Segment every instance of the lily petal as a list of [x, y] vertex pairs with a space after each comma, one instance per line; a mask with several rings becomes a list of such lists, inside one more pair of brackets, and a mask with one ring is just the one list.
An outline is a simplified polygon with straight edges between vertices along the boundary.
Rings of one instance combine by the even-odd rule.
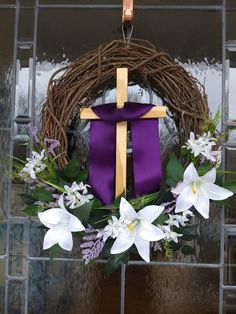
[[206, 219], [210, 218], [209, 217], [209, 207], [210, 205], [209, 198], [203, 194], [198, 196], [194, 205], [194, 206], [199, 213]]
[[130, 248], [133, 244], [135, 240], [135, 236], [133, 236], [133, 232], [131, 232], [127, 229], [128, 230], [125, 230], [121, 233], [119, 234], [114, 243], [111, 249], [111, 254], [118, 254], [123, 252]]
[[132, 206], [126, 199], [122, 197], [120, 203], [120, 216], [124, 217], [131, 221], [132, 221], [138, 218], [138, 215]]
[[163, 211], [164, 210], [164, 206], [160, 206], [152, 205], [151, 206], [147, 206], [143, 208], [143, 209], [138, 212], [138, 215], [140, 219], [146, 221], [150, 223], [154, 221]]
[[221, 187], [209, 182], [204, 182], [201, 187], [201, 191], [212, 200], [222, 200], [227, 199], [227, 198], [232, 196], [233, 194], [232, 192], [222, 187]]
[[61, 215], [60, 211], [63, 209], [59, 208], [53, 208], [48, 210], [47, 210], [43, 212], [39, 212], [38, 215], [39, 219], [43, 225], [44, 225], [49, 228], [53, 228], [54, 227], [58, 224], [61, 219]]
[[176, 187], [171, 189], [171, 192], [178, 195], [179, 194], [188, 186], [188, 183], [186, 182], [182, 182], [178, 183]]
[[73, 241], [71, 232], [70, 232], [67, 230], [61, 230], [61, 232], [58, 242], [59, 246], [63, 249], [69, 251], [71, 251], [73, 246]]
[[176, 203], [176, 207], [175, 212], [177, 213], [182, 212], [192, 207], [194, 204], [196, 200], [196, 195], [193, 194], [190, 186], [187, 186], [178, 197]]
[[193, 163], [191, 163], [186, 169], [184, 173], [184, 181], [190, 182], [192, 181], [199, 180], [199, 176], [195, 167]]
[[213, 168], [212, 169], [205, 174], [206, 175], [201, 176], [201, 179], [205, 180], [203, 181], [207, 181], [213, 183], [214, 183], [216, 179], [216, 170], [217, 169]]
[[85, 228], [82, 224], [80, 220], [75, 216], [71, 214], [69, 214], [70, 216], [69, 230], [72, 232], [81, 231], [85, 230]]
[[150, 223], [143, 221], [142, 221], [138, 230], [138, 232], [139, 236], [145, 240], [150, 241], [158, 241], [166, 237], [163, 231], [159, 228]]
[[46, 233], [44, 237], [43, 249], [45, 250], [49, 248], [58, 243], [58, 239], [60, 234], [56, 228], [52, 228], [50, 229], [46, 232]]
[[59, 199], [58, 201], [58, 205], [61, 206], [59, 207], [65, 209], [63, 197], [63, 194], [62, 194]]
[[138, 251], [140, 256], [147, 262], [150, 262], [150, 245], [149, 241], [143, 239], [138, 235], [137, 235], [134, 243]]

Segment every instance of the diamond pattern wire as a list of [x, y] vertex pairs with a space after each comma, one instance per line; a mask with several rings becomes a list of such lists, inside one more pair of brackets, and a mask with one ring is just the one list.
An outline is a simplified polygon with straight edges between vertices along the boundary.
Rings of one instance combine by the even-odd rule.
[[[2, 275], [5, 271], [5, 290], [0, 290], [1, 299], [6, 301], [0, 301], [0, 310], [6, 314], [13, 312], [22, 313], [33, 313], [30, 304], [29, 298], [34, 294], [33, 287], [31, 285], [32, 276], [37, 276], [37, 269], [31, 274], [35, 262], [40, 267], [46, 263], [49, 263], [47, 268], [38, 269], [42, 271], [45, 269], [54, 269], [52, 272], [56, 271], [53, 267], [53, 263], [59, 263], [59, 262], [80, 264], [81, 260], [76, 257], [61, 257], [56, 259], [52, 262], [49, 257], [30, 256], [30, 220], [22, 215], [15, 215], [15, 209], [11, 212], [12, 196], [9, 192], [6, 224], [3, 228], [6, 232], [6, 247], [5, 252], [0, 252], [0, 264], [1, 268], [0, 277], [1, 288], [4, 280]], [[13, 70], [14, 74], [12, 88], [12, 119], [15, 117], [14, 115], [16, 84], [16, 71], [17, 49], [28, 46], [32, 48], [31, 53], [31, 57], [33, 61], [31, 64], [31, 79], [29, 87], [29, 113], [33, 124], [35, 120], [35, 111], [34, 106], [35, 100], [36, 54], [36, 50], [38, 27], [38, 16], [39, 8], [63, 8], [65, 11], [67, 8], [96, 9], [103, 10], [111, 8], [120, 11], [121, 5], [97, 5], [92, 3], [84, 5], [63, 4], [40, 4], [38, 0], [35, 0], [34, 7], [34, 14], [30, 8], [30, 18], [33, 38], [26, 38], [23, 43], [21, 38], [18, 37], [19, 25], [19, 20], [21, 9], [20, 4], [25, 1], [7, 2], [0, 2], [0, 10], [8, 8], [15, 11], [15, 26], [13, 66]], [[179, 266], [185, 267], [218, 269], [220, 270], [219, 291], [219, 313], [223, 314], [224, 310], [224, 289], [228, 299], [236, 289], [236, 285], [224, 285], [224, 235], [225, 231], [224, 222], [224, 210], [221, 213], [221, 239], [220, 252], [221, 254], [219, 263], [207, 263], [171, 262], [151, 261], [150, 266]], [[225, 89], [226, 91], [225, 81], [226, 61], [225, 45], [226, 37], [226, 0], [223, 0], [223, 4], [198, 6], [185, 5], [183, 6], [176, 5], [171, 7], [173, 11], [182, 9], [187, 10], [212, 10], [221, 12], [222, 18], [222, 54], [223, 74], [222, 85], [223, 91], [222, 100], [223, 104], [226, 104]], [[119, 313], [125, 313], [125, 304], [126, 276], [127, 268], [123, 264], [120, 273], [120, 279], [116, 279], [120, 288]], [[10, 151], [12, 154], [14, 148], [17, 144], [15, 140], [17, 131], [14, 121], [12, 120], [11, 136], [12, 139]], [[145, 10], [159, 10], [170, 9], [170, 6], [160, 5], [150, 7], [144, 5], [140, 5], [136, 9]], [[51, 273], [46, 273], [45, 279], [49, 285], [53, 285]], [[131, 261], [130, 264], [136, 267], [141, 267], [145, 264], [140, 261]], [[8, 188], [11, 192], [12, 183], [9, 179], [8, 184]], [[98, 283], [101, 282], [100, 274], [96, 272]], [[26, 2], [32, 9], [33, 1]], [[227, 116], [222, 116], [223, 122], [227, 119]], [[102, 261], [98, 261], [98, 265], [105, 263]], [[73, 267], [70, 272], [74, 272]], [[77, 272], [81, 271], [78, 267]]]

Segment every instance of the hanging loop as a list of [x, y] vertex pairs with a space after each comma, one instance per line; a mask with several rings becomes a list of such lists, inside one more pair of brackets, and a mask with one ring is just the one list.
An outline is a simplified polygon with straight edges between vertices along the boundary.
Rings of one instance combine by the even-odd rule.
[[130, 42], [133, 31], [133, 25], [131, 24], [122, 24], [122, 32], [123, 38], [128, 48]]

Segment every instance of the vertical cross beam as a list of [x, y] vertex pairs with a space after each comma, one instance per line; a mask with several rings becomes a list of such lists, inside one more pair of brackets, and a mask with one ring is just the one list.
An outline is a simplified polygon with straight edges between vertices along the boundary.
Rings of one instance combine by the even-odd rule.
[[[123, 121], [116, 124], [116, 174], [115, 179], [116, 177], [115, 188], [115, 196], [117, 197], [126, 191], [126, 181], [127, 159], [126, 155], [127, 151], [127, 121]], [[117, 108], [121, 108], [124, 107], [124, 103], [128, 100], [128, 68], [118, 68], [117, 71]]]

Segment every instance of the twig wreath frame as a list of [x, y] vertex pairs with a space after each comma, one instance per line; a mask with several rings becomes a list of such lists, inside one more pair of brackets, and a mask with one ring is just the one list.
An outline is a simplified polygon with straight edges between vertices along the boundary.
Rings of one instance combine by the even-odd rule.
[[[21, 195], [26, 206], [23, 211], [30, 216], [37, 216], [42, 224], [48, 229], [44, 236], [43, 249], [51, 249], [54, 257], [61, 248], [68, 251], [73, 250], [73, 236], [80, 239], [79, 245], [82, 257], [86, 264], [98, 258], [107, 259], [107, 269], [110, 273], [119, 267], [120, 262], [127, 263], [133, 254], [139, 254], [142, 259], [149, 263], [151, 253], [156, 251], [162, 254], [169, 260], [173, 260], [177, 251], [185, 255], [195, 255], [195, 250], [190, 244], [197, 236], [197, 228], [195, 216], [200, 214], [204, 219], [208, 219], [210, 211], [210, 200], [228, 206], [231, 197], [236, 191], [236, 181], [222, 181], [221, 156], [225, 134], [216, 130], [222, 113], [217, 113], [215, 119], [210, 117], [204, 87], [182, 67], [171, 60], [168, 54], [156, 48], [146, 41], [132, 40], [128, 46], [121, 40], [116, 40], [100, 45], [97, 49], [82, 56], [69, 65], [54, 73], [49, 82], [48, 93], [42, 112], [42, 132], [32, 126], [28, 126], [28, 132], [31, 138], [32, 156], [24, 161], [15, 157], [11, 176], [30, 184], [31, 193]], [[99, 117], [103, 118], [106, 106], [104, 122], [96, 122], [90, 126], [90, 157], [83, 166], [78, 163], [78, 156], [71, 158], [68, 148], [68, 131], [80, 124], [80, 109], [91, 106], [103, 93], [103, 89], [112, 88], [116, 85], [116, 70], [122, 67], [129, 68], [129, 81], [146, 89], [148, 85], [157, 94], [169, 109], [176, 125], [180, 139], [180, 146], [175, 153], [170, 154], [166, 166], [162, 167], [160, 156], [159, 144], [156, 138], [158, 134], [157, 124], [155, 120], [137, 126], [133, 120], [141, 121], [147, 107], [150, 113], [152, 105], [130, 103], [123, 99], [124, 107], [114, 108], [119, 103], [98, 106], [92, 108]], [[125, 193], [113, 195], [115, 147], [113, 139], [117, 132], [112, 123], [129, 121], [132, 137], [132, 147], [134, 194], [125, 199]], [[132, 107], [136, 115], [126, 115]], [[147, 131], [150, 135], [148, 139], [141, 129]], [[127, 88], [127, 75], [124, 84]]]
[[[109, 87], [114, 87], [116, 83], [116, 68], [121, 67], [127, 67], [129, 70], [129, 80], [145, 88], [149, 84], [153, 92], [159, 96], [168, 107], [173, 114], [173, 118], [180, 134], [183, 139], [188, 137], [191, 130], [198, 134], [203, 124], [209, 114], [207, 99], [204, 88], [199, 81], [179, 65], [171, 59], [169, 55], [146, 40], [132, 39], [128, 47], [123, 40], [115, 40], [102, 44], [96, 49], [83, 55], [67, 66], [55, 72], [49, 81], [47, 97], [42, 109], [42, 129], [48, 137], [57, 138], [61, 144], [58, 149], [58, 153], [66, 153], [68, 148], [67, 129], [72, 122], [78, 124], [80, 120], [79, 109], [83, 107], [89, 107], [97, 98], [101, 96], [103, 89]], [[60, 156], [58, 161], [60, 166], [64, 166], [68, 161], [68, 156], [64, 154]]]

